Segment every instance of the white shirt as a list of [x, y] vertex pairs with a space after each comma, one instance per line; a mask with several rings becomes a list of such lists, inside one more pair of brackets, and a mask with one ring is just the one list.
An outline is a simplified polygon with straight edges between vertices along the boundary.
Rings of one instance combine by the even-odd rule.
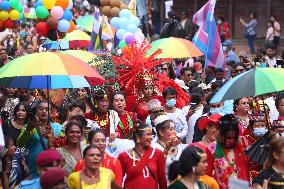
[[[188, 128], [188, 133], [186, 137], [186, 142], [187, 144], [191, 144], [193, 139], [194, 133], [194, 129], [197, 119], [201, 117], [203, 113], [203, 109], [204, 109], [203, 105], [202, 105], [197, 108], [195, 113], [190, 117], [189, 118], [187, 122]], [[190, 109], [190, 106], [186, 106], [182, 109], [184, 113], [186, 115], [187, 115]]]
[[280, 37], [280, 33], [281, 29], [279, 22], [275, 21], [274, 23], [274, 27], [275, 31], [274, 36], [279, 37]]
[[274, 68], [275, 65], [276, 67], [276, 59], [274, 56], [271, 60], [267, 55], [266, 57], [266, 61], [269, 66], [269, 67]]
[[188, 128], [186, 118], [182, 110], [178, 108], [175, 108], [175, 112], [171, 113], [169, 113], [165, 112], [170, 119], [175, 122], [176, 126], [176, 132], [177, 136], [181, 139], [183, 139], [187, 136], [188, 130]]

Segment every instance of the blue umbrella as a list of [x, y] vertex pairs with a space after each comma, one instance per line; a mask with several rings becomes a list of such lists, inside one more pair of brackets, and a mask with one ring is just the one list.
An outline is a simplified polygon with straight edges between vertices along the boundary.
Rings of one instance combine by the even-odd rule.
[[93, 83], [97, 83], [97, 82], [96, 78], [89, 77], [87, 78], [83, 76], [78, 76], [58, 75], [52, 75], [48, 76], [27, 76], [13, 77], [1, 78], [0, 81], [0, 87], [15, 88], [39, 89], [50, 89], [71, 88], [75, 88], [90, 87], [94, 86]]

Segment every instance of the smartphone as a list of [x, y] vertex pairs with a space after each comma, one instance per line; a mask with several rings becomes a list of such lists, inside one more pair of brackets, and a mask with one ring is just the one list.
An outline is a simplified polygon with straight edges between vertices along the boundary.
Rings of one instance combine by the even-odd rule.
[[195, 110], [197, 106], [197, 104], [195, 103], [191, 103], [190, 108], [190, 110]]

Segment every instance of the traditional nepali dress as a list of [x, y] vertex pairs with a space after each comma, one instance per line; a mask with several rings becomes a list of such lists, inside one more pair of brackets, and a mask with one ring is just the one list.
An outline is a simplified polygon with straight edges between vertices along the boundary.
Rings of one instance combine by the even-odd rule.
[[118, 158], [121, 163], [123, 174], [126, 174], [126, 178], [124, 184], [124, 189], [143, 189], [147, 188], [156, 189], [167, 189], [167, 183], [165, 173], [165, 160], [163, 152], [157, 149], [153, 148], [148, 148], [143, 154], [140, 160], [134, 160], [134, 156], [127, 151], [120, 154]]
[[132, 139], [134, 125], [134, 121], [137, 119], [135, 114], [131, 112], [127, 112], [127, 110], [124, 115], [120, 114], [118, 114], [120, 120], [117, 127], [118, 134], [119, 132], [118, 138], [125, 139]]
[[248, 160], [245, 154], [244, 153], [244, 148], [242, 144], [238, 143], [235, 148], [230, 151], [226, 151], [221, 145], [221, 144], [217, 142], [214, 142], [209, 145], [207, 150], [206, 151], [208, 159], [208, 166], [206, 172], [206, 174], [212, 176], [217, 180], [219, 184], [221, 189], [228, 189], [228, 181], [229, 177], [233, 177], [248, 181], [249, 181], [248, 166]]

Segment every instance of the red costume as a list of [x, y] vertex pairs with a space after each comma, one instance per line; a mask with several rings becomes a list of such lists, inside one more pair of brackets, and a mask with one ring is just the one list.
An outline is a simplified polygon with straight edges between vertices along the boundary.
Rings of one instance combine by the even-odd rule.
[[[120, 161], [117, 159], [108, 155], [107, 153], [104, 153], [104, 158], [103, 158], [101, 163], [101, 167], [110, 169], [111, 170], [114, 172], [115, 178], [116, 183], [120, 186], [122, 186], [122, 178], [123, 178]], [[74, 172], [80, 171], [84, 169], [84, 160], [82, 159], [80, 160], [79, 160], [74, 169]]]
[[103, 130], [107, 138], [108, 136], [109, 138], [110, 132], [110, 127], [109, 114], [109, 110], [108, 112], [100, 114], [95, 114], [92, 112], [87, 113], [85, 114], [85, 118], [88, 119], [95, 121], [97, 123], [101, 130]]
[[118, 71], [120, 75], [120, 78], [118, 78], [118, 82], [124, 91], [127, 97], [127, 105], [126, 110], [134, 112], [137, 114], [137, 118], [143, 121], [145, 121], [149, 113], [148, 108], [147, 102], [144, 98], [143, 89], [147, 86], [153, 86], [154, 90], [153, 96], [149, 100], [156, 99], [160, 100], [162, 104], [164, 100], [160, 95], [165, 88], [170, 87], [174, 87], [177, 91], [177, 107], [181, 108], [189, 103], [190, 98], [176, 83], [167, 76], [163, 74], [158, 74], [157, 72], [153, 71], [156, 66], [160, 65], [164, 62], [171, 60], [169, 59], [161, 59], [155, 58], [162, 52], [159, 49], [150, 56], [147, 56], [147, 52], [152, 47], [148, 44], [142, 44], [132, 43], [132, 44], [122, 49], [122, 56], [113, 56], [113, 59], [116, 65], [120, 67]]
[[221, 25], [219, 24], [217, 25], [217, 29], [220, 35], [222, 35], [223, 39], [224, 40], [228, 39], [230, 35], [229, 26], [230, 25], [226, 22], [222, 23]]
[[152, 189], [167, 189], [167, 183], [165, 173], [165, 160], [163, 152], [157, 149], [149, 148], [143, 154], [140, 160], [136, 160], [134, 156], [126, 151], [120, 154], [118, 158], [121, 163], [123, 174], [127, 174], [124, 184], [124, 189], [143, 189], [147, 188]]
[[119, 133], [118, 138], [125, 139], [132, 139], [132, 134], [134, 127], [134, 121], [137, 119], [135, 114], [131, 112], [127, 112], [127, 110], [124, 115], [120, 114], [118, 114], [120, 121], [117, 128], [117, 132]]

